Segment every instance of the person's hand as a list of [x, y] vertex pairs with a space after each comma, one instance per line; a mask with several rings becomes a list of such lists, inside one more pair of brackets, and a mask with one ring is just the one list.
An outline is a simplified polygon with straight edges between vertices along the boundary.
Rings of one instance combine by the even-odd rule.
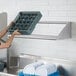
[[13, 21], [8, 25], [8, 29], [15, 24]]
[[20, 31], [19, 33], [18, 30], [18, 29], [14, 31], [13, 34], [14, 35], [21, 35]]
[[10, 26], [12, 26], [14, 24], [13, 20], [9, 25]]

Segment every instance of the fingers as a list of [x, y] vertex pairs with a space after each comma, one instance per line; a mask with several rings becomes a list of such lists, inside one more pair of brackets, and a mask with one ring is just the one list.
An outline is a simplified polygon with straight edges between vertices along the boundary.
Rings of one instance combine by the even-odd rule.
[[14, 25], [14, 24], [13, 20], [8, 26], [8, 30], [10, 27], [10, 26]]
[[18, 29], [14, 31], [13, 34], [16, 35], [21, 35], [20, 31], [19, 33], [18, 30]]
[[10, 26], [14, 24], [13, 20], [9, 25]]

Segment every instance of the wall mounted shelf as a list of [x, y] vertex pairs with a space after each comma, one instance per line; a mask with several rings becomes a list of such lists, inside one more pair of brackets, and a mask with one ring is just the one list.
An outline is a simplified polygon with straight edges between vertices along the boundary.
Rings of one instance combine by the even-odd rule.
[[62, 39], [71, 38], [71, 22], [54, 22], [56, 21], [52, 22], [48, 21], [42, 21], [44, 22], [39, 22], [36, 26], [34, 30], [31, 35], [26, 35], [14, 36], [18, 38], [18, 37], [21, 38], [26, 38], [39, 39], [53, 40]]

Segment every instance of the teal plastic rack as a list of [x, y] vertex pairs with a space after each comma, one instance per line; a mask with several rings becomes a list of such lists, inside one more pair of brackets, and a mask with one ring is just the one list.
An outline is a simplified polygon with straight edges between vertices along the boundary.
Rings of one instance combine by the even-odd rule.
[[37, 23], [38, 23], [42, 16], [40, 12], [38, 11], [22, 11], [24, 12], [19, 12], [19, 13], [16, 17], [14, 21], [14, 23], [11, 27], [10, 26], [8, 31], [11, 33], [15, 31], [14, 30], [18, 29], [20, 33], [24, 35], [28, 35], [31, 34], [35, 27]]

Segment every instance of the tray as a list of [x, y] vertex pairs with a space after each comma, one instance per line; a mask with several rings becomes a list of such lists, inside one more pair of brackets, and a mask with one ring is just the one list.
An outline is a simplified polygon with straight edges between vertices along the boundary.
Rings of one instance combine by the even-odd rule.
[[29, 11], [25, 12], [19, 12], [19, 13], [16, 17], [14, 21], [14, 23], [11, 27], [10, 26], [8, 30], [10, 33], [14, 32], [14, 30], [18, 29], [20, 33], [24, 35], [28, 35], [31, 34], [34, 29], [36, 25], [39, 21], [42, 16], [40, 12], [38, 11], [33, 11], [27, 12]]

